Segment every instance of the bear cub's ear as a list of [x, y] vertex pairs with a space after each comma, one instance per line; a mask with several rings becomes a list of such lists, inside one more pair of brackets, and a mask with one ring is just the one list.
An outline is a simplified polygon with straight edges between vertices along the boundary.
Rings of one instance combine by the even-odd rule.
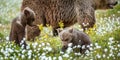
[[29, 17], [31, 15], [32, 11], [29, 7], [26, 7], [23, 11], [24, 15], [27, 17]]
[[73, 32], [73, 28], [70, 28], [69, 31], [71, 34]]

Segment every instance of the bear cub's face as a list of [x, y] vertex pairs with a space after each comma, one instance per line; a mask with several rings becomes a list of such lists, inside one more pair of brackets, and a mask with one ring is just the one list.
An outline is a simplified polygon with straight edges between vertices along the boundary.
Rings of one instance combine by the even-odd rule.
[[66, 48], [67, 48], [69, 43], [73, 43], [72, 39], [73, 41], [73, 32], [72, 34], [73, 30], [74, 29], [67, 29], [69, 30], [65, 30], [58, 32], [61, 40], [62, 40], [63, 47]]
[[[23, 18], [24, 22], [26, 22], [27, 25], [32, 26], [33, 25], [33, 21], [35, 21], [35, 14], [33, 10], [30, 9], [30, 8], [26, 7], [23, 12], [23, 17], [24, 17], [24, 19]], [[25, 20], [24, 19], [25, 19]]]

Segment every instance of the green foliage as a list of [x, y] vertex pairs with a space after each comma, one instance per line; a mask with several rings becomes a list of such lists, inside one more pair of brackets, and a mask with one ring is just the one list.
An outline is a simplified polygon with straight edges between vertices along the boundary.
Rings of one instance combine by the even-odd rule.
[[112, 16], [110, 15], [114, 14], [119, 17], [120, 15], [120, 4], [118, 4], [114, 9], [110, 10], [109, 9], [106, 15], [108, 16]]
[[4, 36], [1, 32], [0, 35], [0, 40], [2, 40]]
[[18, 11], [20, 11], [20, 8], [21, 0], [4, 0], [0, 1], [0, 24], [8, 24], [14, 17], [18, 15]]

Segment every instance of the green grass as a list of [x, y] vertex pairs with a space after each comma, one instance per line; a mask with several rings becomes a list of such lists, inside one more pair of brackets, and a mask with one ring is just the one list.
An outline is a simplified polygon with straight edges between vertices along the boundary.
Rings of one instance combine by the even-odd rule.
[[[41, 27], [42, 31], [41, 30], [41, 35], [34, 41], [36, 42], [28, 41], [27, 40], [28, 47], [27, 45], [27, 49], [23, 49], [23, 48], [18, 46], [12, 42], [8, 41], [8, 38], [10, 30], [10, 23], [15, 16], [19, 14], [20, 8], [21, 0], [20, 1], [16, 0], [4, 0], [0, 2], [0, 60], [14, 60], [12, 59], [19, 60], [40, 60], [44, 59], [48, 60], [52, 59], [53, 60], [88, 60], [120, 60], [120, 21], [119, 14], [117, 13], [119, 10], [119, 4], [116, 8], [115, 6], [116, 9], [107, 11], [108, 12], [98, 11], [96, 13], [96, 18], [97, 18], [95, 27], [85, 32], [90, 36], [90, 37], [92, 41], [91, 50], [90, 52], [85, 55], [82, 55], [78, 53], [70, 52], [71, 53], [67, 52], [65, 53], [61, 52], [61, 49], [62, 45], [61, 41], [59, 37], [54, 37], [52, 36], [51, 27]], [[76, 25], [72, 26], [79, 29], [80, 29], [80, 26], [76, 24]], [[103, 14], [103, 13], [107, 15], [103, 17]], [[115, 16], [112, 15], [114, 14]], [[100, 14], [101, 12], [102, 14]]]

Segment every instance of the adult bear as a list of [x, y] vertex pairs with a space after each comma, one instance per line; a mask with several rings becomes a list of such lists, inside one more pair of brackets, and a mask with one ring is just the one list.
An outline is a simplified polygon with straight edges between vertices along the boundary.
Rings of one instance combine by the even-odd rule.
[[52, 26], [53, 30], [53, 34], [54, 36], [57, 35], [57, 31], [56, 29], [60, 27], [59, 24], [60, 20], [61, 21], [64, 23], [64, 27], [68, 27], [78, 22], [85, 31], [86, 28], [90, 28], [94, 26], [95, 22], [95, 10], [100, 9], [112, 9], [117, 3], [117, 1], [115, 0], [23, 0], [21, 10], [22, 12], [25, 7], [29, 7], [35, 12], [36, 16], [35, 24], [44, 24], [42, 25], [46, 26], [46, 24], [50, 24]]

